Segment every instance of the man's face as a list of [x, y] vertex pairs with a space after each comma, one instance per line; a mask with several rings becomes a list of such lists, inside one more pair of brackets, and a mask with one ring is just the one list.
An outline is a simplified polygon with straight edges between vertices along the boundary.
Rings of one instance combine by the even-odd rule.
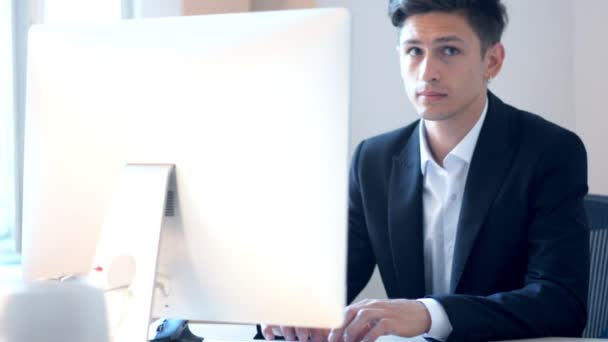
[[498, 70], [492, 70], [493, 64], [491, 47], [484, 57], [481, 56], [480, 40], [462, 15], [433, 12], [428, 14], [416, 15], [408, 18], [401, 29], [399, 51], [402, 77], [408, 97], [419, 114], [426, 120], [437, 121], [449, 119], [478, 108], [480, 103], [484, 103], [488, 77], [493, 77]]

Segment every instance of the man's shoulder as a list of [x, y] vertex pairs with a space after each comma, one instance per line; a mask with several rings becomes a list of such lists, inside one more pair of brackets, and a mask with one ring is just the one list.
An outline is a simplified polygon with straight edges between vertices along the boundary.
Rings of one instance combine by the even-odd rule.
[[551, 148], [552, 146], [564, 144], [573, 145], [578, 145], [583, 146], [583, 143], [576, 133], [558, 124], [548, 120], [541, 114], [537, 114], [517, 108], [506, 103], [502, 103], [505, 114], [511, 116], [511, 120], [514, 124], [511, 127], [511, 134], [517, 136], [528, 149], [532, 149], [541, 152]]
[[373, 136], [362, 141], [358, 146], [353, 157], [352, 166], [354, 170], [358, 173], [361, 181], [366, 180], [375, 186], [386, 185], [386, 181], [389, 177], [396, 158], [411, 157], [414, 150], [418, 148], [418, 128], [419, 119], [406, 126]]
[[418, 133], [417, 128], [419, 123], [419, 119], [405, 126], [367, 138], [361, 142], [362, 153], [390, 157], [397, 156], [403, 152], [403, 150], [415, 133], [417, 138]]

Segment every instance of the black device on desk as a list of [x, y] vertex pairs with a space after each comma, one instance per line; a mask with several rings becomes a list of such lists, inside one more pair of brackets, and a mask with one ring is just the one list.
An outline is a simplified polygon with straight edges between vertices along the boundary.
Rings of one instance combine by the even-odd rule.
[[172, 341], [187, 342], [202, 342], [204, 339], [193, 334], [189, 329], [187, 320], [171, 319], [166, 319], [156, 328], [156, 336], [149, 342], [168, 342]]

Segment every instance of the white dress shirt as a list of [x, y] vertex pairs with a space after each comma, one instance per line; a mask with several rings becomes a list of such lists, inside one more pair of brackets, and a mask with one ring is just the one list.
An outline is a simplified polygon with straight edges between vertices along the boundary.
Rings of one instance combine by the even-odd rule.
[[[457, 226], [460, 213], [465, 186], [472, 157], [487, 111], [487, 97], [485, 105], [479, 118], [473, 127], [466, 135], [443, 160], [443, 167], [438, 165], [431, 154], [427, 141], [424, 120], [421, 119], [419, 129], [421, 168], [423, 179], [423, 245], [426, 293], [437, 295], [449, 293], [452, 274], [452, 265]], [[431, 318], [431, 327], [426, 336], [442, 341], [446, 340], [452, 331], [452, 327], [445, 311], [439, 302], [433, 299], [418, 299], [428, 308]]]

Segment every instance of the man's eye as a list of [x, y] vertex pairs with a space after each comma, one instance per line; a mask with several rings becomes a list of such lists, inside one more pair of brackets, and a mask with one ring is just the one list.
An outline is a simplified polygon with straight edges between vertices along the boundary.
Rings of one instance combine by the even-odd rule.
[[410, 56], [418, 56], [422, 54], [422, 50], [420, 48], [414, 47], [412, 47], [406, 50], [406, 54]]
[[454, 47], [444, 47], [443, 50], [443, 54], [448, 56], [452, 56], [456, 55], [460, 53], [460, 50]]

